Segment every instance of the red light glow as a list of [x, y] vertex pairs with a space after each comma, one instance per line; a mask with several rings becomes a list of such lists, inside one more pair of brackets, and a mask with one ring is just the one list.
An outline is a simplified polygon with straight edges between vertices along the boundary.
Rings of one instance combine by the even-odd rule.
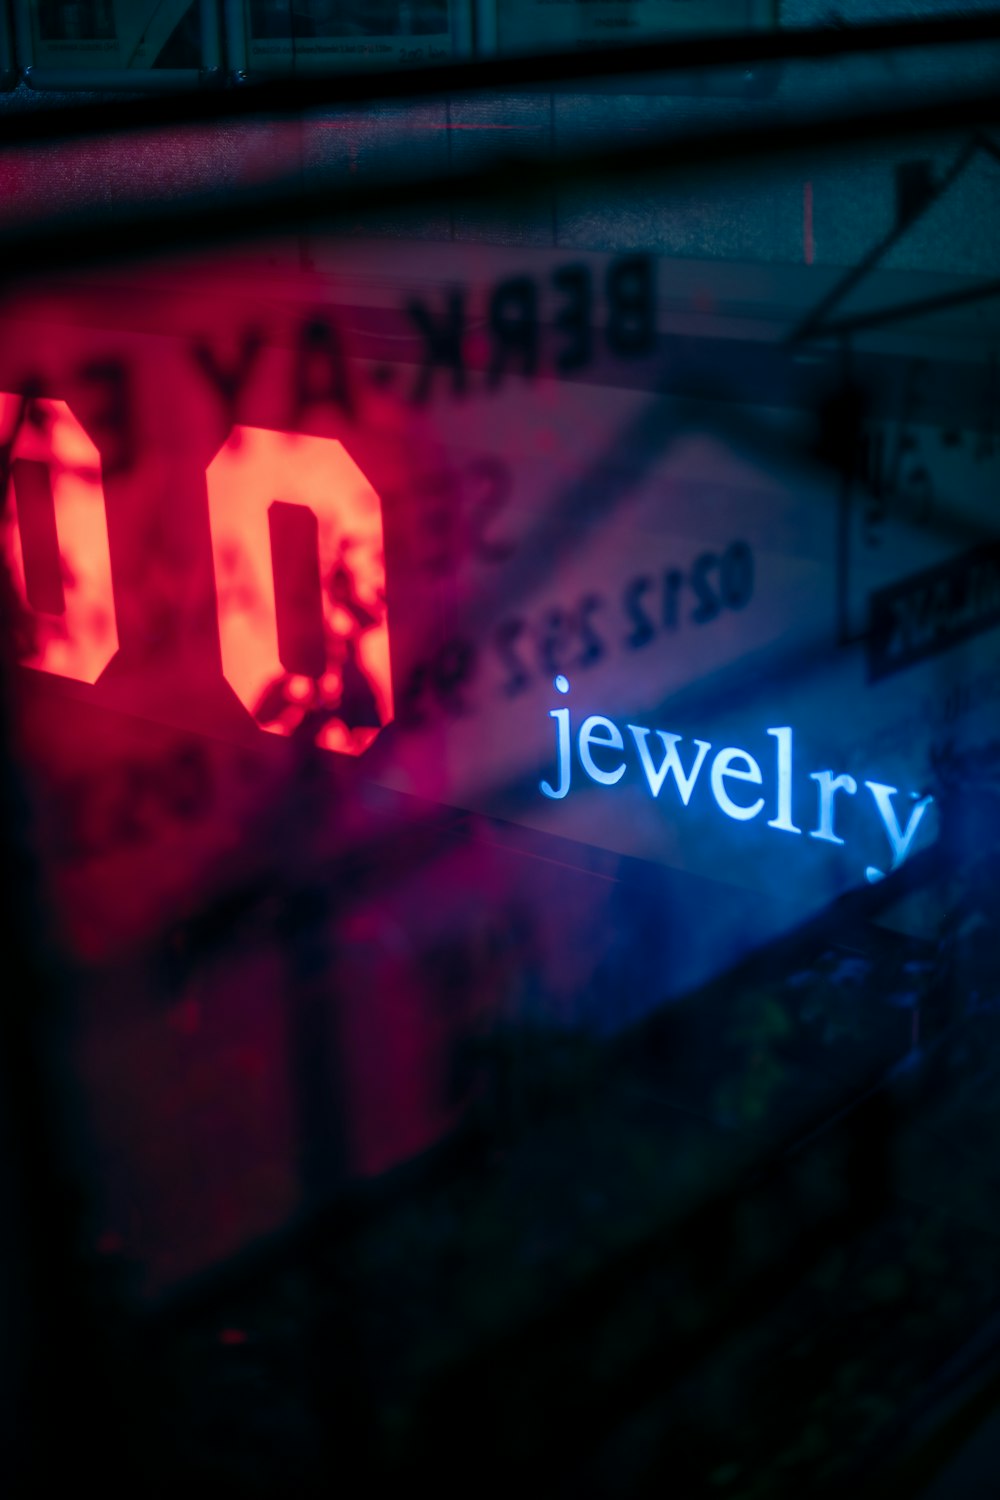
[[10, 455], [7, 491], [3, 512], [4, 548], [17, 592], [33, 627], [20, 659], [30, 667], [93, 684], [119, 648], [105, 507], [99, 452], [65, 402], [1, 393], [0, 398], [0, 442]]
[[393, 715], [380, 497], [339, 440], [238, 425], [208, 468], [207, 479], [223, 670], [236, 695], [264, 730], [288, 736], [308, 717], [322, 748], [354, 755], [361, 753]]

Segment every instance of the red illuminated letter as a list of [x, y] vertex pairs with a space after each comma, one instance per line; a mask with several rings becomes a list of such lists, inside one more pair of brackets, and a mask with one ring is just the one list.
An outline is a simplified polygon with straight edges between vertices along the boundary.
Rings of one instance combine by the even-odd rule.
[[393, 714], [386, 612], [382, 520], [380, 498], [340, 442], [333, 439], [238, 426], [208, 468], [207, 478], [223, 669], [227, 680], [261, 727], [288, 736], [308, 717], [315, 726], [315, 741], [327, 749], [358, 755]]
[[93, 684], [119, 648], [99, 452], [64, 401], [2, 393], [0, 397], [0, 442], [9, 447], [10, 465], [3, 517], [7, 556], [15, 585], [33, 626], [33, 638], [21, 659], [28, 666]]

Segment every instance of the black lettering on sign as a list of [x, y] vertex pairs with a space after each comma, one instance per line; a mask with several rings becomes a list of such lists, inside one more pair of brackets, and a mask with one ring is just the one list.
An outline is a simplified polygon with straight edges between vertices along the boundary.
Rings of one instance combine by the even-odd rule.
[[427, 699], [432, 695], [439, 707], [452, 716], [463, 716], [470, 711], [467, 689], [477, 670], [478, 660], [476, 646], [470, 641], [461, 637], [445, 640], [429, 660], [415, 665], [406, 680], [397, 702], [397, 721], [406, 728], [416, 728], [427, 721]]
[[197, 341], [192, 348], [192, 356], [220, 398], [227, 428], [233, 426], [237, 420], [239, 399], [256, 365], [264, 344], [264, 336], [259, 329], [251, 327], [243, 332], [236, 361], [227, 366], [223, 364], [206, 341]]
[[552, 280], [555, 289], [566, 294], [566, 300], [556, 312], [555, 325], [557, 332], [566, 336], [566, 340], [556, 353], [555, 366], [558, 374], [567, 374], [587, 366], [592, 358], [592, 280], [589, 268], [585, 265], [570, 265], [553, 271]]
[[672, 569], [665, 573], [663, 583], [663, 604], [662, 617], [664, 629], [672, 631], [677, 628], [678, 620], [678, 597], [684, 583], [684, 575], [680, 570]]
[[[624, 646], [635, 651], [649, 644], [655, 638], [658, 628], [673, 632], [680, 624], [679, 601], [683, 590], [688, 586], [697, 600], [688, 617], [694, 624], [704, 625], [719, 617], [724, 609], [741, 610], [750, 602], [754, 586], [754, 564], [752, 551], [747, 543], [738, 540], [729, 544], [721, 557], [711, 552], [701, 553], [692, 563], [690, 577], [676, 567], [663, 571], [660, 606], [660, 627], [656, 624], [645, 599], [654, 586], [654, 579], [648, 575], [639, 575], [630, 580], [623, 590], [622, 609], [632, 628], [624, 638]], [[718, 589], [714, 586], [713, 579], [718, 574]]]
[[299, 428], [305, 413], [317, 405], [333, 405], [349, 417], [353, 415], [353, 408], [348, 371], [339, 334], [332, 323], [321, 317], [315, 317], [305, 322], [299, 331], [296, 348], [291, 428]]
[[[546, 300], [545, 283], [523, 273], [500, 281], [487, 293], [484, 314], [490, 344], [485, 374], [486, 389], [496, 389], [511, 374], [531, 381], [542, 368], [542, 307]], [[603, 277], [606, 314], [604, 337], [608, 352], [623, 359], [641, 358], [656, 350], [655, 262], [649, 255], [635, 254], [612, 259]], [[466, 302], [462, 288], [448, 292], [443, 309], [433, 309], [425, 299], [412, 297], [405, 310], [423, 341], [423, 353], [409, 398], [416, 404], [423, 405], [433, 396], [436, 369], [451, 373], [450, 393], [459, 397], [467, 391], [467, 371], [465, 362]], [[550, 278], [555, 297], [551, 328], [555, 336], [550, 362], [558, 375], [567, 375], [587, 367], [594, 357], [594, 293], [591, 269], [582, 263], [555, 267]]]
[[596, 664], [605, 654], [605, 646], [603, 640], [594, 627], [591, 618], [604, 607], [604, 600], [598, 595], [592, 594], [585, 597], [581, 602], [577, 612], [577, 617], [582, 646], [582, 650], [575, 664], [581, 668], [587, 668]]
[[516, 649], [517, 643], [526, 630], [526, 622], [518, 617], [500, 623], [494, 635], [494, 644], [496, 652], [507, 670], [507, 675], [501, 689], [506, 696], [516, 696], [530, 686], [531, 674]]
[[630, 649], [638, 649], [650, 642], [655, 637], [655, 628], [652, 621], [642, 606], [642, 598], [652, 586], [653, 580], [647, 576], [638, 576], [626, 586], [623, 597], [623, 607], [626, 615], [634, 627], [625, 639], [625, 645]]
[[753, 555], [749, 545], [742, 541], [735, 541], [728, 546], [722, 556], [720, 566], [720, 583], [722, 599], [727, 607], [734, 610], [740, 610], [748, 604], [753, 593], [754, 575]]
[[[594, 622], [608, 602], [594, 591], [568, 606], [552, 605], [533, 619], [514, 616], [500, 622], [492, 633], [491, 648], [504, 670], [498, 690], [506, 698], [518, 696], [540, 680], [550, 680], [559, 674], [593, 667], [608, 655], [608, 643]], [[647, 596], [658, 587], [656, 575], [640, 575], [625, 583], [622, 593], [622, 608], [632, 628], [619, 642], [631, 651], [647, 644], [662, 630], [672, 631], [679, 627], [678, 599], [683, 589], [688, 587], [699, 601], [688, 617], [695, 623], [706, 623], [722, 614], [724, 609], [741, 610], [751, 601], [754, 585], [754, 559], [749, 545], [740, 539], [729, 544], [721, 556], [706, 551], [694, 560], [689, 575], [675, 568], [662, 571], [662, 612], [658, 621], [647, 606]], [[466, 690], [482, 665], [473, 643], [460, 638], [446, 641], [432, 657], [414, 667], [397, 699], [397, 720], [410, 728], [426, 722], [433, 700], [452, 715], [470, 711]], [[718, 593], [709, 582], [708, 574], [719, 572]], [[534, 662], [530, 661], [530, 646], [534, 645]]]
[[716, 618], [721, 608], [718, 597], [709, 582], [708, 575], [718, 567], [719, 559], [714, 553], [703, 553], [696, 558], [692, 567], [691, 586], [698, 600], [698, 604], [691, 613], [691, 620], [698, 624], [704, 624]]
[[573, 640], [572, 619], [567, 612], [559, 608], [550, 609], [543, 617], [537, 639], [539, 669], [543, 675], [550, 678], [570, 668], [572, 661], [570, 652]]
[[872, 593], [869, 603], [869, 628], [867, 636], [868, 679], [873, 682], [951, 648], [965, 640], [1000, 624], [1000, 542], [989, 542], [973, 548], [955, 559]]
[[487, 380], [490, 387], [497, 387], [511, 364], [523, 378], [534, 378], [538, 369], [539, 339], [537, 295], [536, 284], [530, 277], [522, 276], [500, 282], [491, 296], [489, 308], [489, 324], [493, 345]]
[[451, 371], [451, 389], [453, 395], [462, 396], [466, 389], [466, 370], [464, 360], [465, 302], [463, 290], [457, 289], [449, 292], [443, 315], [437, 315], [421, 300], [413, 298], [407, 303], [407, 314], [424, 340], [423, 358], [411, 394], [411, 400], [417, 404], [424, 404], [431, 395], [435, 368]]

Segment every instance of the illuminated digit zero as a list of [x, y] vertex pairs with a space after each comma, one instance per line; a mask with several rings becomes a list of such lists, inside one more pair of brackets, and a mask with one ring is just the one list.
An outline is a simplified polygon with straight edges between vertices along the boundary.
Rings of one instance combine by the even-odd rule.
[[206, 471], [223, 671], [238, 698], [264, 729], [289, 736], [308, 715], [315, 726], [315, 741], [326, 749], [358, 755], [393, 716], [380, 497], [338, 440], [238, 425]]
[[0, 393], [0, 442], [10, 446], [6, 497], [2, 513], [6, 554], [16, 589], [28, 615], [31, 637], [19, 656], [24, 665], [92, 684], [116, 654], [119, 644], [113, 593], [111, 563], [99, 451], [64, 401]]

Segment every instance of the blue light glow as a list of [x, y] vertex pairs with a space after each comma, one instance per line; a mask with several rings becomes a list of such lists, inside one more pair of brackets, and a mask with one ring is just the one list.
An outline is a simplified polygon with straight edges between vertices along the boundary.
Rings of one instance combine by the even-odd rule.
[[757, 816], [764, 806], [764, 798], [760, 797], [747, 807], [733, 801], [725, 787], [725, 778], [749, 782], [759, 786], [763, 779], [759, 765], [748, 753], [732, 746], [720, 751], [714, 759], [711, 772], [711, 784], [713, 795], [721, 810], [732, 819], [740, 821], [749, 820]]
[[597, 783], [610, 786], [616, 784], [625, 773], [625, 759], [614, 769], [603, 769], [596, 764], [590, 746], [601, 746], [616, 751], [623, 750], [623, 740], [619, 730], [611, 720], [599, 715], [586, 718], [579, 732], [579, 754], [581, 762], [588, 776]]
[[[729, 746], [717, 751], [711, 761], [709, 776], [712, 797], [722, 814], [740, 823], [757, 818], [773, 794], [775, 811], [767, 826], [777, 831], [799, 835], [802, 831], [793, 820], [794, 730], [786, 725], [765, 730], [775, 741], [774, 789], [756, 759], [741, 747]], [[710, 743], [694, 738], [690, 767], [686, 771], [677, 748], [684, 743], [681, 735], [630, 723], [625, 726], [634, 744], [636, 766], [654, 800], [671, 776], [682, 805], [688, 807], [703, 765], [713, 749]], [[589, 781], [612, 788], [625, 777], [630, 758], [622, 732], [614, 722], [601, 714], [585, 717], [577, 736], [577, 758]], [[892, 801], [899, 789], [873, 780], [864, 782], [891, 850], [890, 870], [894, 870], [907, 858], [932, 797], [909, 793], [913, 807], [902, 827]], [[846, 841], [835, 831], [836, 793], [856, 798], [858, 789], [855, 779], [846, 773], [836, 774], [832, 769], [808, 773], [818, 793], [817, 826], [810, 832], [813, 839], [842, 847]], [[572, 780], [572, 731], [569, 708], [548, 711], [556, 726], [556, 784], [541, 780], [540, 789], [545, 797], [560, 801], [568, 795]], [[763, 789], [763, 794], [749, 802], [737, 802], [731, 794], [727, 783], [743, 782]], [[649, 740], [654, 733], [662, 746], [662, 756], [657, 766]], [[869, 865], [864, 870], [869, 882], [880, 880], [886, 872]], [[553, 681], [559, 693], [569, 692], [569, 680], [561, 673]], [[599, 751], [603, 764], [595, 760], [594, 751]]]

